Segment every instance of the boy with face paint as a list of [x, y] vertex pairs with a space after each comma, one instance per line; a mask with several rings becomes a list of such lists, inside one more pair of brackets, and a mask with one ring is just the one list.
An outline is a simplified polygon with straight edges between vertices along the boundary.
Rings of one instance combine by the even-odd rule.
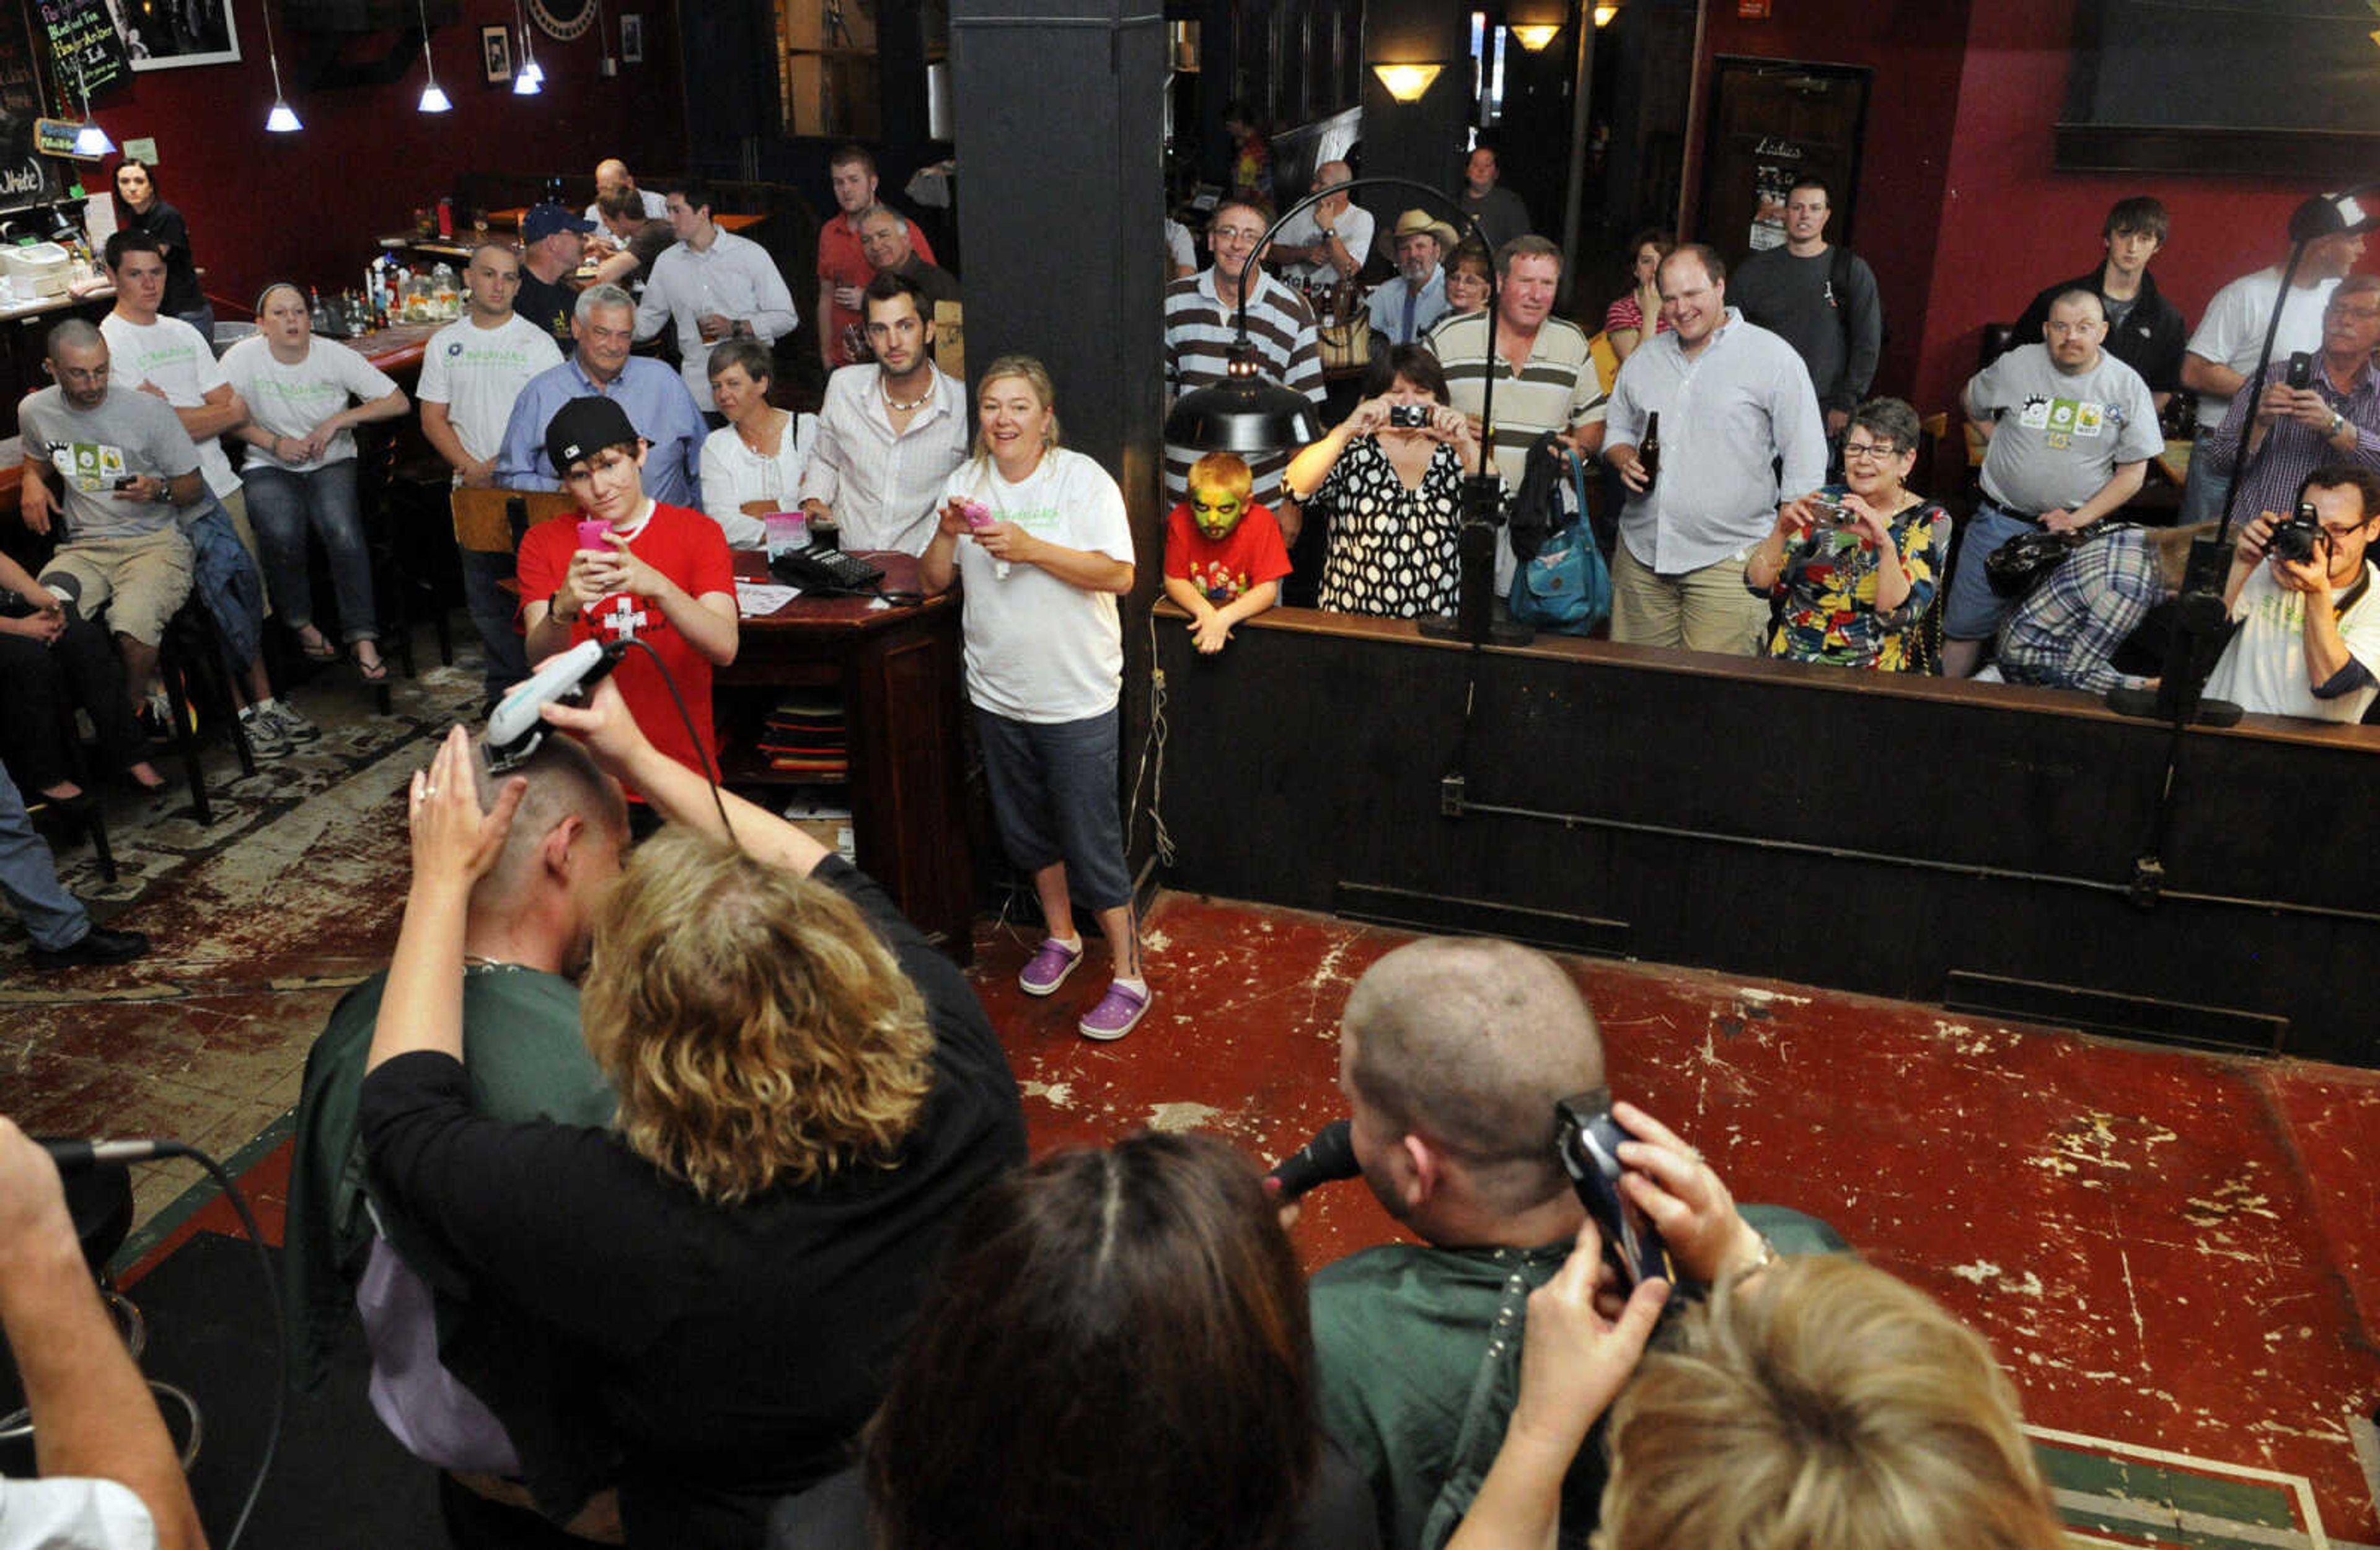
[[1187, 476], [1188, 498], [1170, 513], [1164, 566], [1166, 595], [1193, 616], [1188, 627], [1200, 654], [1218, 653], [1229, 638], [1232, 626], [1275, 605], [1281, 581], [1293, 570], [1277, 520], [1269, 509], [1252, 500], [1253, 479], [1249, 466], [1236, 454], [1216, 452], [1194, 463]]

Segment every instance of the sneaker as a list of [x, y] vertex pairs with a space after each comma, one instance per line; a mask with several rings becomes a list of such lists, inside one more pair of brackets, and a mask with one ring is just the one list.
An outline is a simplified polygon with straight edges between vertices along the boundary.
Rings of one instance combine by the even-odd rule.
[[30, 956], [36, 968], [50, 970], [83, 965], [118, 964], [146, 954], [151, 945], [148, 938], [142, 933], [114, 931], [93, 926], [82, 938], [63, 948], [52, 950], [34, 946]]
[[1119, 1040], [1131, 1032], [1143, 1018], [1153, 999], [1153, 993], [1139, 993], [1120, 983], [1112, 982], [1104, 995], [1077, 1024], [1084, 1036], [1099, 1041]]
[[240, 728], [252, 754], [258, 758], [273, 759], [287, 756], [291, 750], [289, 739], [284, 734], [277, 721], [268, 712], [262, 712], [254, 705], [238, 711]]
[[1029, 995], [1046, 997], [1055, 992], [1080, 963], [1084, 950], [1079, 946], [1069, 948], [1053, 938], [1045, 938], [1017, 976], [1020, 988]]
[[274, 699], [261, 708], [263, 717], [270, 720], [287, 742], [293, 745], [306, 745], [318, 741], [321, 735], [319, 729], [289, 702]]

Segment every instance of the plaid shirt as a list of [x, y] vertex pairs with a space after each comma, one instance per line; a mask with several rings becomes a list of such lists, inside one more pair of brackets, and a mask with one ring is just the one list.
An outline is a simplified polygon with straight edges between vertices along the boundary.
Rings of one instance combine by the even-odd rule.
[[2100, 692], [2132, 681], [2109, 666], [2112, 656], [2165, 593], [2146, 529], [2124, 527], [2077, 546], [2010, 613], [1998, 635], [1997, 656], [2004, 678], [2012, 683]]
[[[2275, 422], [2238, 503], [2236, 523], [2242, 525], [2263, 512], [2287, 512], [2304, 478], [2320, 466], [2346, 461], [2380, 472], [2380, 372], [2362, 365], [2350, 389], [2342, 394], [2333, 385], [2326, 365], [2316, 356], [2312, 389], [2357, 431], [2354, 452], [2342, 457], [2325, 435], [2289, 418]], [[2231, 398], [2231, 407], [2217, 432], [2199, 442], [2192, 456], [2206, 458], [2210, 473], [2229, 474], [2239, 466], [2249, 418], [2261, 394], [2243, 388]], [[2267, 385], [2286, 379], [2287, 357], [2272, 362], [2263, 381]]]

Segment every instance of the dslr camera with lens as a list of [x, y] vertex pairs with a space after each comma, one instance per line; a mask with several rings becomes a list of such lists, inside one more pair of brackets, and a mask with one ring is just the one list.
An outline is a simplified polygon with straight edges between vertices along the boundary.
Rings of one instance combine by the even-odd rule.
[[2301, 501], [2291, 515], [2277, 523], [2267, 541], [2266, 550], [2268, 555], [2297, 563], [2312, 563], [2325, 534], [2312, 502]]

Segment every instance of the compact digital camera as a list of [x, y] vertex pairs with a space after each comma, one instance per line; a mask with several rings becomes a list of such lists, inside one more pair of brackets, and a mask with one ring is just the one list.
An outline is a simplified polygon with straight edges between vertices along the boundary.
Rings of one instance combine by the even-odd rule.
[[1429, 406], [1419, 404], [1401, 404], [1390, 406], [1389, 423], [1392, 428], [1425, 429], [1430, 424], [1431, 410]]

